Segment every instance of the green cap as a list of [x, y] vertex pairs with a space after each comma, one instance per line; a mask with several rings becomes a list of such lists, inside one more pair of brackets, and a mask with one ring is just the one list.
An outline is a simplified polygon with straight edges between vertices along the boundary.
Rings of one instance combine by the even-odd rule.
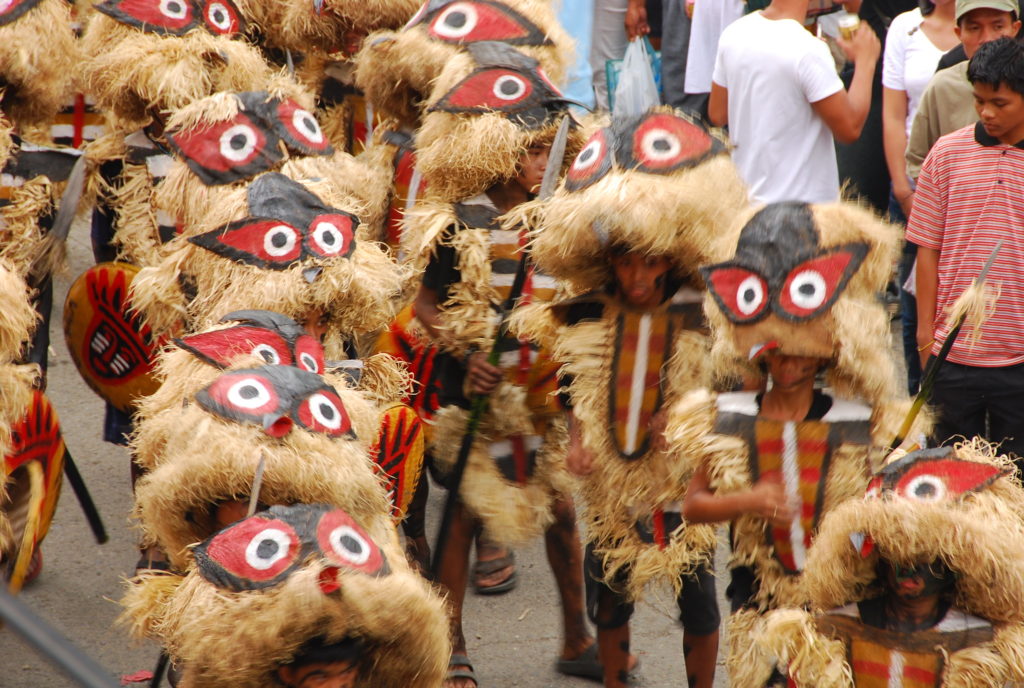
[[1015, 0], [956, 0], [955, 19], [958, 22], [966, 14], [971, 11], [978, 9], [989, 9], [1013, 13], [1019, 13], [1019, 3]]

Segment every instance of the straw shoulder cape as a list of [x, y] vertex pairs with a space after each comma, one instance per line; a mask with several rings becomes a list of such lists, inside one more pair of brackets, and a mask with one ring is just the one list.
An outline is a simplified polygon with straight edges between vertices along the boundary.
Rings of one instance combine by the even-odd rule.
[[678, 588], [681, 577], [709, 558], [716, 544], [713, 527], [686, 525], [680, 517], [680, 505], [694, 466], [688, 452], [665, 452], [650, 431], [653, 421], [691, 388], [706, 379], [707, 344], [701, 310], [702, 293], [684, 286], [658, 309], [642, 312], [625, 309], [617, 299], [598, 291], [548, 306], [539, 306], [519, 316], [514, 324], [518, 330], [531, 332], [550, 347], [562, 369], [574, 415], [581, 425], [583, 442], [594, 455], [594, 471], [581, 482], [587, 535], [603, 562], [606, 581], [620, 588], [622, 573], [629, 573], [625, 591], [630, 599], [638, 599], [648, 581], [668, 582]]
[[[542, 532], [552, 521], [550, 506], [556, 495], [569, 490], [569, 479], [563, 465], [566, 436], [565, 422], [554, 394], [557, 387], [557, 369], [548, 352], [530, 342], [508, 338], [503, 342], [501, 364], [507, 376], [490, 397], [490, 410], [484, 418], [472, 449], [463, 484], [463, 499], [493, 540], [511, 545], [528, 541]], [[441, 304], [442, 335], [437, 342], [441, 349], [462, 357], [474, 350], [489, 351], [498, 320], [496, 311], [510, 291], [519, 259], [521, 231], [499, 227], [499, 212], [481, 195], [453, 205], [430, 204], [431, 216], [420, 211], [419, 218], [432, 228], [426, 250], [439, 253], [438, 264], [449, 261], [451, 283], [447, 285], [447, 296]], [[434, 419], [433, 453], [442, 469], [454, 466], [469, 413], [455, 404], [440, 409]], [[523, 292], [540, 301], [554, 295], [554, 280], [534, 272]], [[462, 385], [460, 375], [451, 385]], [[413, 230], [422, 237], [422, 226]]]
[[[1024, 679], [1024, 632], [1023, 523], [1020, 518], [1024, 496], [1010, 460], [976, 441], [949, 448], [922, 451], [906, 457], [908, 471], [891, 462], [905, 489], [886, 495], [869, 487], [864, 499], [851, 500], [832, 511], [825, 520], [809, 556], [805, 580], [811, 611], [788, 609], [773, 611], [756, 622], [735, 665], [734, 686], [762, 686], [773, 668], [788, 674], [791, 686], [851, 688], [876, 679], [888, 684], [956, 688], [1015, 685]], [[904, 565], [941, 559], [956, 576], [952, 606], [933, 629], [908, 633], [881, 630], [865, 623], [863, 601], [878, 597], [877, 565], [880, 558]], [[960, 465], [960, 474], [936, 467]], [[914, 486], [924, 497], [913, 497]]]

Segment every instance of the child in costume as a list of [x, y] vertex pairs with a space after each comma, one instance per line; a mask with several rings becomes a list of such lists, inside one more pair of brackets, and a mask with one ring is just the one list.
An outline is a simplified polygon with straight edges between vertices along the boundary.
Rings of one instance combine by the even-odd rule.
[[[563, 669], [572, 669], [575, 660], [594, 669], [592, 643], [583, 620], [581, 566], [575, 516], [561, 463], [565, 440], [564, 414], [549, 394], [555, 390], [556, 368], [547, 353], [530, 343], [509, 337], [501, 341], [502, 360], [497, 368], [485, 362], [496, 333], [496, 311], [508, 296], [526, 235], [521, 227], [502, 228], [499, 217], [530, 198], [540, 183], [547, 161], [547, 152], [564, 111], [564, 98], [544, 79], [535, 60], [501, 43], [478, 43], [451, 59], [438, 81], [417, 140], [420, 165], [430, 193], [407, 219], [407, 251], [414, 262], [427, 265], [414, 307], [416, 317], [447, 359], [446, 405], [437, 413], [431, 445], [438, 467], [448, 471], [455, 462], [466, 426], [468, 394], [488, 394], [491, 403], [472, 448], [459, 497], [461, 502], [437, 576], [451, 595], [455, 651], [449, 685], [461, 688], [476, 684], [461, 630], [461, 609], [467, 580], [468, 554], [478, 521], [488, 541], [508, 545], [545, 533], [549, 557], [562, 600], [564, 629]], [[523, 291], [539, 301], [554, 295], [553, 279], [533, 271]], [[481, 569], [480, 582], [510, 574], [510, 559], [498, 560], [494, 567]]]
[[436, 688], [442, 680], [448, 647], [442, 601], [419, 576], [412, 573], [392, 543], [374, 536], [362, 520], [333, 505], [300, 503], [289, 506], [273, 506], [218, 531], [192, 548], [194, 559], [186, 574], [151, 574], [134, 583], [125, 598], [124, 620], [132, 624], [135, 633], [160, 640], [181, 672], [179, 688], [263, 688], [276, 685], [373, 686], [377, 688]]
[[736, 687], [763, 687], [772, 676], [782, 685], [830, 688], [864, 686], [994, 687], [1015, 684], [1024, 679], [1022, 620], [1024, 616], [1024, 533], [1019, 516], [1024, 508], [1024, 491], [1012, 477], [1013, 464], [979, 441], [958, 446], [912, 452], [892, 461], [873, 478], [863, 500], [851, 500], [826, 515], [808, 557], [804, 578], [812, 610], [787, 609], [770, 612], [754, 627]]
[[597, 626], [605, 687], [625, 686], [629, 668], [629, 619], [648, 582], [670, 583], [679, 596], [689, 686], [712, 687], [720, 621], [710, 563], [716, 541], [712, 527], [684, 524], [678, 510], [693, 468], [686, 452], [668, 453], [662, 433], [667, 409], [686, 392], [709, 382], [707, 338], [701, 308], [703, 296], [697, 267], [712, 258], [710, 238], [728, 232], [747, 199], [723, 143], [698, 124], [669, 108], [656, 108], [635, 116], [618, 118], [594, 133], [571, 165], [563, 187], [548, 202], [538, 202], [533, 252], [539, 269], [561, 280], [574, 297], [526, 309], [517, 316], [517, 327], [540, 338], [561, 364], [571, 408], [568, 460], [570, 469], [581, 475], [588, 540], [586, 559], [588, 613]]
[[[901, 412], [889, 350], [888, 317], [876, 295], [884, 289], [892, 267], [897, 233], [867, 211], [851, 204], [812, 205], [792, 202], [771, 204], [757, 211], [741, 229], [732, 259], [701, 268], [710, 293], [705, 307], [714, 332], [719, 373], [737, 377], [749, 359], [767, 367], [770, 386], [767, 392], [736, 392], [714, 396], [702, 391], [686, 396], [672, 411], [667, 433], [676, 451], [688, 451], [701, 462], [685, 497], [683, 515], [690, 522], [731, 521], [731, 582], [727, 593], [731, 604], [729, 668], [733, 678], [743, 671], [740, 652], [749, 641], [749, 629], [760, 613], [777, 608], [802, 606], [809, 599], [801, 577], [808, 550], [823, 516], [844, 501], [861, 494], [880, 457], [872, 448], [891, 442]], [[814, 380], [823, 371], [832, 390], [818, 391]]]

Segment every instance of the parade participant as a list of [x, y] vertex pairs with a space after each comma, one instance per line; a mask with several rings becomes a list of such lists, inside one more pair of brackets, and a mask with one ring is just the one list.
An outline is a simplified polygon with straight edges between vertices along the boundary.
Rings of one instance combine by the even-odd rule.
[[[502, 360], [497, 368], [486, 363], [495, 335], [494, 310], [508, 297], [526, 233], [519, 227], [501, 228], [499, 218], [535, 194], [547, 164], [548, 150], [565, 109], [565, 99], [543, 77], [535, 60], [501, 43], [472, 44], [466, 53], [452, 57], [437, 83], [417, 139], [420, 166], [430, 193], [408, 217], [404, 241], [413, 262], [427, 265], [414, 306], [416, 317], [441, 351], [450, 355], [446, 407], [437, 413], [431, 443], [438, 467], [447, 472], [453, 466], [466, 430], [468, 395], [485, 394], [491, 401], [471, 450], [459, 496], [460, 502], [436, 578], [451, 594], [454, 651], [448, 685], [459, 688], [477, 685], [460, 625], [473, 531], [480, 525], [489, 541], [510, 546], [545, 532], [547, 551], [562, 602], [564, 636], [560, 668], [570, 672], [595, 669], [593, 644], [583, 620], [581, 566], [574, 511], [562, 465], [565, 437], [564, 416], [552, 398], [556, 368], [546, 353], [528, 342], [509, 337], [501, 342]], [[530, 299], [543, 300], [553, 295], [553, 280], [534, 271], [523, 289]], [[479, 570], [478, 585], [501, 584], [512, 572], [509, 559]]]
[[214, 325], [224, 314], [241, 309], [267, 309], [325, 329], [324, 345], [328, 359], [348, 359], [354, 337], [385, 327], [393, 315], [393, 299], [400, 293], [403, 274], [378, 244], [359, 239], [360, 211], [364, 206], [360, 197], [340, 189], [327, 178], [296, 181], [278, 172], [267, 172], [248, 185], [230, 189], [188, 233], [171, 241], [165, 259], [158, 265], [143, 269], [133, 284], [133, 302], [156, 332], [164, 333], [183, 326], [188, 332]]
[[564, 186], [548, 202], [538, 202], [533, 253], [539, 269], [563, 281], [575, 298], [528, 308], [517, 315], [517, 326], [550, 347], [565, 376], [570, 407], [569, 469], [581, 476], [588, 542], [586, 560], [588, 613], [597, 627], [605, 687], [626, 686], [629, 666], [629, 619], [648, 582], [669, 583], [677, 592], [689, 686], [712, 687], [720, 621], [710, 563], [716, 542], [713, 528], [684, 524], [678, 511], [692, 468], [686, 452], [668, 453], [663, 436], [667, 409], [685, 393], [711, 381], [706, 363], [708, 346], [701, 309], [703, 293], [696, 267], [712, 258], [710, 238], [729, 232], [747, 196], [721, 140], [676, 111], [660, 107], [634, 116], [618, 118], [592, 136], [570, 167]]
[[271, 507], [220, 530], [193, 547], [194, 562], [185, 574], [149, 574], [135, 580], [124, 599], [124, 616], [136, 635], [151, 637], [165, 644], [172, 662], [181, 671], [180, 688], [265, 688], [269, 686], [373, 686], [381, 688], [436, 688], [442, 680], [448, 650], [443, 602], [422, 578], [412, 573], [392, 541], [374, 535], [363, 520], [332, 504], [299, 504]]
[[[727, 592], [731, 605], [729, 667], [733, 679], [743, 670], [739, 654], [749, 641], [749, 630], [761, 612], [781, 607], [799, 607], [808, 601], [801, 574], [820, 519], [843, 501], [861, 493], [880, 458], [871, 448], [890, 443], [902, 411], [889, 344], [888, 316], [877, 297], [887, 284], [897, 243], [896, 231], [866, 210], [851, 204], [811, 205], [789, 201], [766, 206], [752, 216], [733, 245], [734, 258], [701, 268], [710, 293], [705, 308], [713, 329], [716, 373], [734, 379], [749, 369], [748, 360], [767, 368], [769, 391], [719, 394], [696, 392], [679, 402], [671, 413], [668, 433], [673, 449], [696, 456], [700, 464], [684, 500], [683, 515], [689, 522], [731, 522], [731, 582]], [[817, 391], [814, 379], [823, 373], [830, 390]]]
[[[35, 2], [6, 3], [0, 11], [0, 259], [29, 283], [33, 291], [32, 300], [41, 318], [41, 326], [35, 328], [25, 359], [41, 366], [39, 384], [44, 386], [49, 344], [49, 325], [53, 294], [51, 274], [63, 267], [63, 245], [50, 234], [58, 201], [78, 155], [76, 151], [52, 147], [48, 130], [61, 104], [70, 94], [78, 57], [67, 4], [59, 0], [39, 0]], [[39, 42], [40, 35], [49, 36], [46, 42]]]
[[804, 579], [814, 612], [797, 609], [779, 610], [766, 615], [753, 630], [751, 643], [742, 658], [743, 674], [734, 686], [761, 688], [772, 675], [784, 685], [836, 688], [880, 683], [892, 686], [1002, 686], [1021, 680], [1024, 670], [1019, 654], [1024, 638], [1018, 629], [1024, 614], [1024, 590], [1019, 573], [1024, 569], [1024, 533], [1019, 516], [1024, 506], [1024, 491], [1010, 477], [1014, 465], [1004, 456], [994, 456], [990, 447], [979, 442], [914, 452], [893, 460], [872, 479], [863, 500], [851, 500], [827, 514], [809, 554]]

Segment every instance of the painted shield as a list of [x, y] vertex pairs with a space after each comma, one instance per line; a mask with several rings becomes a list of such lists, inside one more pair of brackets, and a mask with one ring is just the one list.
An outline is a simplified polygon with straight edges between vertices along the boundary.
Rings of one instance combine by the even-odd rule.
[[442, 370], [445, 355], [432, 346], [427, 339], [418, 333], [411, 306], [408, 306], [397, 314], [396, 318], [386, 330], [381, 333], [373, 349], [373, 353], [386, 353], [406, 363], [416, 382], [411, 396], [403, 401], [415, 408], [421, 418], [429, 421], [440, 407], [440, 401], [443, 390]]
[[67, 345], [76, 366], [87, 384], [102, 398], [122, 411], [130, 412], [137, 398], [153, 393], [159, 386], [152, 373], [154, 355], [162, 343], [154, 340], [151, 330], [143, 323], [141, 315], [130, 310], [129, 287], [139, 268], [125, 263], [101, 263], [83, 273], [70, 288], [64, 308], [64, 328]]
[[392, 504], [392, 515], [398, 521], [403, 520], [417, 490], [422, 473], [424, 453], [424, 443], [423, 424], [416, 412], [408, 405], [400, 404], [388, 408], [383, 414], [377, 443], [371, 452], [378, 470], [383, 474]]
[[4, 459], [4, 473], [12, 503], [9, 508], [22, 509], [19, 503], [26, 504], [25, 531], [20, 537], [19, 549], [10, 583], [12, 591], [19, 589], [27, 569], [30, 556], [46, 536], [54, 515], [61, 489], [65, 447], [56, 413], [47, 397], [37, 390], [24, 417], [12, 427], [12, 450]]

